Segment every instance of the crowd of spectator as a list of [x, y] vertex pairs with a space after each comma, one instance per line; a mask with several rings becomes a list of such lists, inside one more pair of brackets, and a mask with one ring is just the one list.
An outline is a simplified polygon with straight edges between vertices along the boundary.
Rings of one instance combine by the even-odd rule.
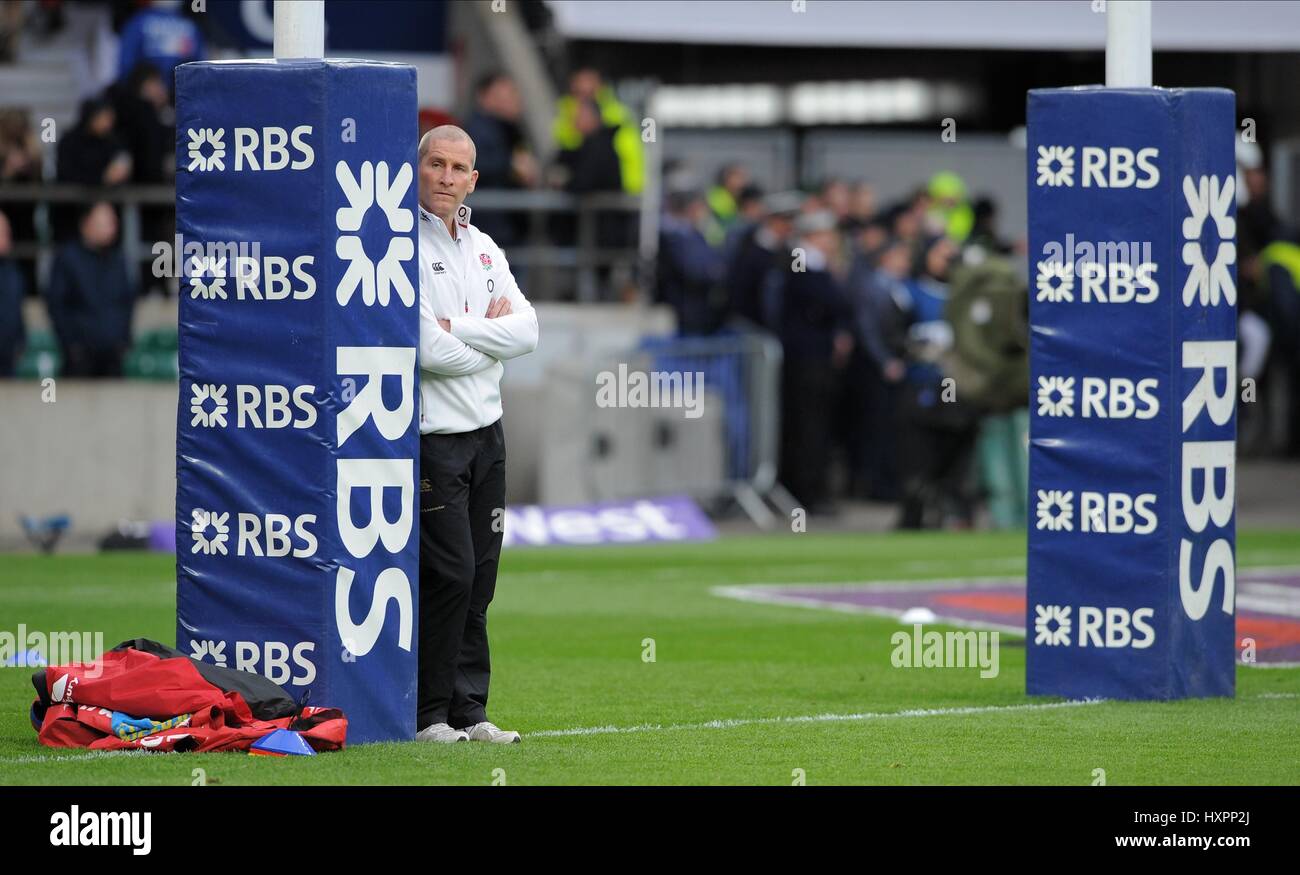
[[[168, 183], [175, 175], [173, 73], [176, 64], [205, 57], [202, 34], [182, 6], [132, 1], [108, 3], [118, 35], [117, 79], [82, 101], [74, 124], [65, 132], [48, 124], [38, 133], [27, 110], [0, 108], [0, 186], [48, 181], [98, 188]], [[124, 356], [130, 344], [130, 324], [136, 300], [144, 288], [130, 283], [120, 239], [121, 216], [113, 202], [92, 199], [81, 203], [52, 202], [46, 215], [48, 237], [56, 247], [42, 296], [62, 355], [62, 374], [69, 376], [121, 376]], [[0, 206], [0, 345], [0, 376], [12, 375], [27, 338], [20, 308], [24, 294], [37, 287], [35, 261], [13, 259], [13, 240], [33, 241], [41, 237], [37, 205], [29, 202], [7, 202]], [[171, 239], [174, 225], [174, 210], [165, 206], [146, 206], [140, 212], [142, 231], [145, 239]], [[51, 32], [62, 26], [63, 3], [38, 6], [36, 28]], [[13, 29], [22, 23], [14, 17], [21, 4], [6, 4], [1, 17]], [[52, 144], [54, 160], [48, 169], [43, 158], [42, 141]]]
[[[702, 185], [686, 166], [668, 167], [656, 283], [657, 300], [674, 308], [682, 334], [701, 335], [747, 327], [769, 331], [782, 345], [780, 480], [808, 513], [833, 513], [837, 496], [899, 503], [899, 527], [971, 526], [980, 492], [972, 468], [982, 423], [1023, 412], [1027, 397], [1027, 289], [1019, 270], [1006, 258], [1013, 246], [995, 236], [995, 212], [989, 200], [970, 201], [962, 178], [942, 172], [901, 202], [880, 206], [870, 184], [829, 178], [815, 191], [762, 193], [743, 165], [727, 164], [718, 171], [711, 187]], [[984, 452], [1013, 457], [1003, 468], [1017, 468], [1014, 430], [1003, 430]], [[1011, 506], [998, 506], [1009, 526], [1024, 522], [1024, 506], [1011, 498]], [[1015, 482], [1006, 484], [1008, 496], [1018, 491]], [[978, 373], [963, 361], [978, 361]]]
[[1239, 344], [1241, 377], [1255, 381], [1254, 399], [1283, 398], [1284, 404], [1254, 403], [1239, 405], [1239, 431], [1247, 448], [1279, 442], [1285, 456], [1300, 458], [1300, 230], [1281, 221], [1271, 199], [1269, 178], [1258, 146], [1243, 143], [1238, 145], [1238, 163], [1244, 191], [1239, 194], [1237, 215]]
[[[883, 205], [867, 182], [830, 178], [812, 191], [763, 191], [744, 164], [726, 163], [706, 182], [685, 165], [664, 166], [660, 239], [652, 295], [675, 311], [682, 335], [707, 335], [745, 325], [773, 334], [783, 345], [781, 480], [809, 512], [830, 512], [843, 497], [900, 502], [900, 526], [971, 525], [978, 498], [987, 498], [988, 478], [972, 477], [973, 464], [990, 464], [981, 441], [1015, 445], [1027, 393], [1027, 294], [1023, 278], [1006, 260], [1016, 246], [997, 237], [996, 206], [990, 198], [971, 198], [963, 178], [939, 172], [905, 198]], [[172, 76], [176, 64], [205, 57], [204, 36], [182, 9], [133, 0], [110, 4], [120, 48], [115, 82], [84, 100], [74, 126], [56, 138], [51, 161], [25, 111], [0, 109], [0, 185], [53, 181], [99, 187], [169, 182], [175, 175]], [[422, 114], [423, 126], [458, 120], [476, 142], [479, 190], [641, 193], [646, 173], [639, 119], [594, 68], [572, 70], [555, 108], [548, 149], [536, 149], [524, 132], [521, 90], [510, 76], [498, 70], [479, 77], [463, 119]], [[68, 376], [120, 375], [136, 296], [119, 243], [120, 217], [109, 202], [51, 205], [47, 233], [57, 246], [43, 295]], [[1239, 227], [1243, 374], [1262, 381], [1280, 373], [1295, 396], [1300, 388], [1300, 245], [1271, 209], [1263, 163], [1246, 155]], [[0, 376], [11, 375], [26, 340], [20, 305], [36, 286], [32, 262], [13, 259], [13, 241], [38, 238], [37, 213], [30, 203], [0, 204]], [[504, 247], [519, 246], [529, 237], [523, 213], [477, 210], [474, 221]], [[630, 248], [635, 237], [635, 216], [617, 210], [601, 216], [595, 242], [600, 249]], [[145, 207], [141, 214], [144, 239], [171, 239], [174, 217], [167, 207]], [[1291, 402], [1280, 426], [1289, 454], [1300, 454], [1300, 403]], [[571, 246], [577, 233], [573, 216], [556, 215], [546, 227], [550, 243]], [[0, 1], [0, 54], [13, 41], [13, 5]], [[997, 511], [1004, 520], [1023, 521], [1024, 507], [1013, 504]], [[972, 287], [996, 316], [966, 306]], [[56, 28], [60, 3], [40, 7]]]

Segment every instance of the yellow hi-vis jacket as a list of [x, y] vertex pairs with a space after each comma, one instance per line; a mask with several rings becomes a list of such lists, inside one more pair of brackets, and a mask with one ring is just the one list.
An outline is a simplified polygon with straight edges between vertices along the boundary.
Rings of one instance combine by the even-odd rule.
[[[600, 109], [602, 121], [606, 126], [618, 128], [612, 142], [620, 164], [622, 188], [624, 192], [630, 194], [641, 194], [644, 183], [643, 152], [639, 128], [629, 109], [618, 101], [610, 87], [604, 86], [598, 92], [595, 99]], [[552, 131], [555, 141], [561, 150], [569, 151], [579, 148], [583, 138], [576, 126], [577, 102], [571, 95], [567, 95], [557, 100], [557, 112]]]

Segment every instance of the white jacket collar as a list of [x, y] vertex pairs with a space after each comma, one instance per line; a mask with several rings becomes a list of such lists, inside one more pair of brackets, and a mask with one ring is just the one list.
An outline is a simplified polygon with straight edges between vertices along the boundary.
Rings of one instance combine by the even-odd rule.
[[[455, 220], [457, 225], [461, 228], [469, 229], [472, 209], [463, 203], [457, 210]], [[421, 221], [431, 222], [438, 218], [438, 217], [428, 211], [421, 205], [419, 205], [418, 212]]]

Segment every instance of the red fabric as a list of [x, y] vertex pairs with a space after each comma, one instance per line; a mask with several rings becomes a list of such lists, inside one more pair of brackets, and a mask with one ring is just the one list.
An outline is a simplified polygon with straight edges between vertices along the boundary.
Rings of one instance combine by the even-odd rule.
[[51, 703], [96, 705], [139, 717], [147, 717], [164, 720], [182, 713], [191, 713], [223, 704], [226, 694], [203, 678], [188, 658], [164, 658], [128, 647], [124, 650], [106, 651], [98, 662], [70, 664], [45, 668], [45, 684]]
[[[348, 720], [338, 708], [306, 707], [298, 719], [287, 717], [266, 721], [255, 719], [239, 692], [227, 693], [204, 680], [188, 658], [163, 658], [131, 648], [104, 652], [101, 663], [76, 663], [45, 668], [45, 683], [51, 704], [46, 710], [38, 732], [39, 742], [51, 747], [82, 747], [99, 750], [216, 751], [247, 750], [254, 742], [278, 728], [288, 728], [291, 722], [315, 751], [329, 751], [344, 748]], [[112, 733], [111, 722], [113, 711], [165, 721], [183, 714], [191, 715], [180, 724], [127, 742]]]

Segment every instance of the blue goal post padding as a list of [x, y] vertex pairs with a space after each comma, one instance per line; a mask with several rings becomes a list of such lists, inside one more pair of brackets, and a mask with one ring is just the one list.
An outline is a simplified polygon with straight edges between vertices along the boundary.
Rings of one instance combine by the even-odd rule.
[[1158, 699], [1233, 695], [1235, 663], [1234, 631], [1236, 370], [1235, 98], [1228, 89], [1084, 88], [1033, 90], [1028, 95], [1028, 153], [1031, 364], [1030, 520], [1028, 542], [1027, 693], [1064, 696]]
[[197, 658], [269, 676], [299, 700], [310, 690], [312, 703], [344, 710], [352, 743], [414, 737], [416, 712], [416, 627], [418, 614], [417, 421], [418, 282], [416, 226], [416, 72], [406, 65], [346, 60], [198, 62], [177, 69], [177, 230], [182, 270], [179, 336], [180, 388], [177, 445], [177, 645]]

